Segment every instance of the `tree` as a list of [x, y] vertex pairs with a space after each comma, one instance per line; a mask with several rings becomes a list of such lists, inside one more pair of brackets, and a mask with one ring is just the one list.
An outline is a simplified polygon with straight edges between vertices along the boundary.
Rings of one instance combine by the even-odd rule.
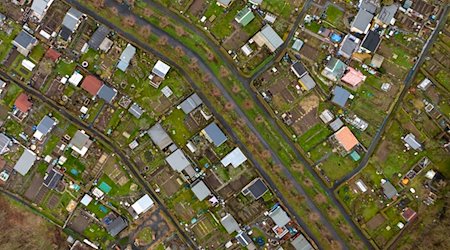
[[166, 36], [161, 36], [158, 40], [158, 44], [162, 46], [163, 46], [167, 45], [168, 41], [168, 37]]
[[220, 69], [219, 73], [222, 78], [225, 78], [229, 76], [229, 71], [223, 66], [221, 66]]
[[151, 17], [154, 13], [152, 9], [150, 8], [145, 8], [143, 11], [143, 15], [146, 17]]
[[182, 26], [176, 26], [175, 29], [177, 33], [177, 35], [182, 36], [188, 35], [187, 34]]
[[134, 16], [129, 15], [122, 19], [122, 23], [123, 25], [128, 27], [132, 27], [136, 24], [136, 20]]
[[184, 57], [186, 53], [185, 53], [184, 49], [180, 46], [176, 46], [175, 50], [178, 56], [180, 57]]
[[110, 7], [110, 9], [111, 13], [115, 16], [118, 16], [118, 12], [119, 12], [117, 7], [115, 6], [114, 6]]
[[169, 19], [165, 16], [161, 18], [160, 27], [164, 29], [165, 28], [170, 24]]
[[149, 37], [151, 34], [151, 26], [147, 25], [143, 26], [140, 29], [140, 33], [143, 37], [148, 38], [149, 38]]

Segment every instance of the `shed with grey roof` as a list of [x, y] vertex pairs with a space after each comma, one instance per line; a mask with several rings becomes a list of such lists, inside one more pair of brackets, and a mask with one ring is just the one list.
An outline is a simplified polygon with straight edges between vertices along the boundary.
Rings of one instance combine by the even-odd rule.
[[37, 158], [36, 154], [32, 151], [28, 149], [25, 149], [23, 153], [19, 159], [16, 163], [14, 167], [14, 170], [20, 174], [24, 176], [25, 176], [34, 164]]
[[281, 46], [284, 42], [281, 38], [270, 25], [267, 24], [267, 25], [262, 28], [261, 30], [261, 34], [264, 36], [267, 41], [266, 45], [270, 48], [269, 49], [273, 52]]
[[290, 217], [287, 214], [282, 207], [278, 205], [278, 206], [269, 213], [269, 215], [278, 227], [283, 227], [291, 221]]
[[394, 17], [399, 7], [397, 4], [393, 4], [388, 6], [383, 6], [383, 7], [380, 12], [375, 18], [376, 21], [386, 26], [393, 23], [394, 19]]
[[100, 46], [105, 39], [111, 31], [106, 25], [103, 24], [99, 26], [93, 34], [88, 42], [89, 47], [95, 50], [99, 50]]
[[336, 86], [333, 90], [333, 97], [331, 101], [335, 104], [341, 107], [345, 107], [346, 104], [351, 95], [351, 93], [345, 89], [339, 86]]
[[389, 181], [384, 181], [386, 182], [382, 183], [383, 193], [385, 194], [386, 198], [391, 199], [395, 196], [399, 194], [398, 193], [396, 189]]
[[98, 90], [97, 96], [102, 99], [108, 103], [110, 103], [113, 101], [117, 94], [117, 90], [104, 84], [103, 84], [99, 91]]
[[415, 135], [411, 133], [408, 133], [403, 139], [404, 142], [411, 148], [415, 150], [420, 151], [422, 150], [422, 145], [416, 139]]
[[109, 234], [114, 237], [115, 236], [119, 234], [122, 231], [128, 226], [128, 223], [126, 219], [121, 216], [118, 216], [106, 225], [106, 228]]
[[53, 128], [56, 124], [56, 121], [52, 118], [46, 115], [40, 122], [36, 128], [36, 130], [33, 136], [37, 139], [40, 140], [44, 137], [49, 133], [50, 133]]
[[221, 223], [229, 234], [231, 234], [240, 230], [239, 225], [235, 219], [231, 214], [227, 214], [222, 218], [221, 219]]
[[349, 59], [352, 55], [356, 50], [359, 44], [360, 41], [361, 40], [356, 37], [350, 34], [347, 34], [344, 38], [339, 49], [338, 54], [348, 59], [348, 57]]
[[299, 234], [295, 239], [291, 241], [291, 245], [293, 246], [295, 250], [312, 250], [314, 249], [305, 237], [301, 234]]
[[170, 165], [172, 169], [178, 172], [181, 172], [185, 169], [191, 165], [191, 163], [187, 158], [184, 153], [181, 149], [178, 149], [176, 150], [166, 158], [166, 162]]
[[128, 110], [132, 115], [138, 119], [141, 117], [144, 112], [144, 111], [137, 103], [133, 103]]
[[342, 120], [339, 117], [334, 120], [334, 121], [329, 124], [330, 128], [335, 132], [339, 130], [344, 124]]
[[375, 4], [368, 0], [361, 0], [359, 4], [359, 8], [362, 9], [363, 9], [372, 14], [375, 14], [377, 9], [377, 6]]
[[43, 18], [47, 10], [53, 2], [55, 0], [33, 0], [33, 2], [30, 8], [33, 12], [32, 11], [32, 16], [36, 17], [38, 20], [39, 22]]
[[170, 137], [159, 122], [153, 126], [153, 127], [149, 129], [147, 133], [151, 138], [154, 144], [161, 150], [165, 149], [173, 143], [172, 139]]
[[256, 178], [248, 184], [242, 189], [242, 194], [246, 196], [249, 194], [251, 194], [252, 195], [254, 199], [258, 199], [262, 197], [268, 190], [267, 186], [264, 183], [260, 178]]
[[210, 123], [205, 129], [202, 130], [202, 132], [207, 139], [209, 141], [215, 145], [215, 147], [218, 147], [227, 141], [227, 137], [225, 135], [219, 127], [215, 122]]
[[24, 30], [22, 30], [16, 37], [12, 42], [12, 44], [16, 47], [18, 52], [25, 56], [29, 56], [28, 55], [33, 48], [38, 42], [36, 38]]
[[4, 154], [9, 151], [9, 148], [12, 144], [12, 140], [7, 136], [3, 133], [0, 133], [0, 155], [3, 154]]
[[67, 28], [73, 33], [77, 28], [80, 22], [82, 17], [83, 17], [83, 13], [74, 8], [70, 8], [64, 17], [62, 23], [63, 26]]
[[351, 25], [350, 31], [359, 33], [363, 34], [366, 34], [370, 27], [370, 24], [374, 16], [370, 13], [363, 9], [359, 9], [359, 10]]
[[194, 93], [182, 102], [180, 105], [181, 108], [185, 114], [189, 114], [191, 112], [203, 103], [199, 96], [195, 93]]
[[130, 44], [128, 44], [126, 48], [123, 51], [120, 57], [120, 61], [118, 63], [117, 68], [124, 72], [125, 72], [129, 65], [131, 60], [134, 56], [136, 52], [136, 48]]
[[202, 201], [206, 198], [211, 195], [211, 191], [210, 190], [203, 181], [200, 181], [193, 185], [191, 189], [197, 198], [201, 201]]

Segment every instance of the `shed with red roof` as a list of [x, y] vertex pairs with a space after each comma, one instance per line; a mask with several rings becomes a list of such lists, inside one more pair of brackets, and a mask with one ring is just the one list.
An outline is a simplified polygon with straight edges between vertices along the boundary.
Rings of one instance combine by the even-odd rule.
[[33, 104], [29, 101], [29, 97], [24, 93], [21, 93], [15, 101], [14, 106], [23, 113], [27, 113], [31, 107], [32, 105]]
[[61, 53], [60, 53], [54, 49], [53, 48], [49, 48], [46, 53], [45, 56], [45, 57], [50, 59], [50, 60], [54, 61], [54, 62], [58, 60], [61, 55]]
[[86, 76], [82, 83], [81, 88], [82, 88], [91, 94], [91, 95], [96, 96], [99, 91], [103, 85], [102, 81], [99, 80], [99, 79], [92, 75], [87, 75], [89, 76]]

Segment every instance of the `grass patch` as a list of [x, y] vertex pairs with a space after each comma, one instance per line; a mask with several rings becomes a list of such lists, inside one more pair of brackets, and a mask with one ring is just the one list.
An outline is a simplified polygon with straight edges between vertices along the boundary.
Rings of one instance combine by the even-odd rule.
[[335, 6], [330, 4], [327, 9], [326, 12], [326, 20], [332, 24], [337, 27], [339, 27], [342, 23], [343, 12], [338, 8]]
[[324, 140], [333, 132], [324, 124], [321, 123], [314, 126], [307, 131], [298, 138], [298, 142], [302, 148], [306, 151], [308, 151], [316, 145]]

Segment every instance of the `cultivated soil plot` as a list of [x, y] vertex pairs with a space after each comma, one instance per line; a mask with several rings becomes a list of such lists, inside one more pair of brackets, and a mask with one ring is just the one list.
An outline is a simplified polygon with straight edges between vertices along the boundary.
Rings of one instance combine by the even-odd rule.
[[177, 179], [179, 175], [178, 173], [174, 173], [168, 168], [170, 167], [163, 167], [161, 171], [156, 175], [154, 179], [157, 184], [162, 190], [162, 192], [167, 195], [166, 196], [170, 197], [176, 193], [179, 190], [180, 186], [179, 181], [178, 183]]
[[68, 249], [65, 240], [66, 238], [59, 229], [49, 223], [42, 218], [28, 210], [22, 206], [2, 196], [0, 196], [0, 215], [2, 219], [2, 223], [0, 225], [0, 229], [4, 238], [0, 243], [0, 249]]

